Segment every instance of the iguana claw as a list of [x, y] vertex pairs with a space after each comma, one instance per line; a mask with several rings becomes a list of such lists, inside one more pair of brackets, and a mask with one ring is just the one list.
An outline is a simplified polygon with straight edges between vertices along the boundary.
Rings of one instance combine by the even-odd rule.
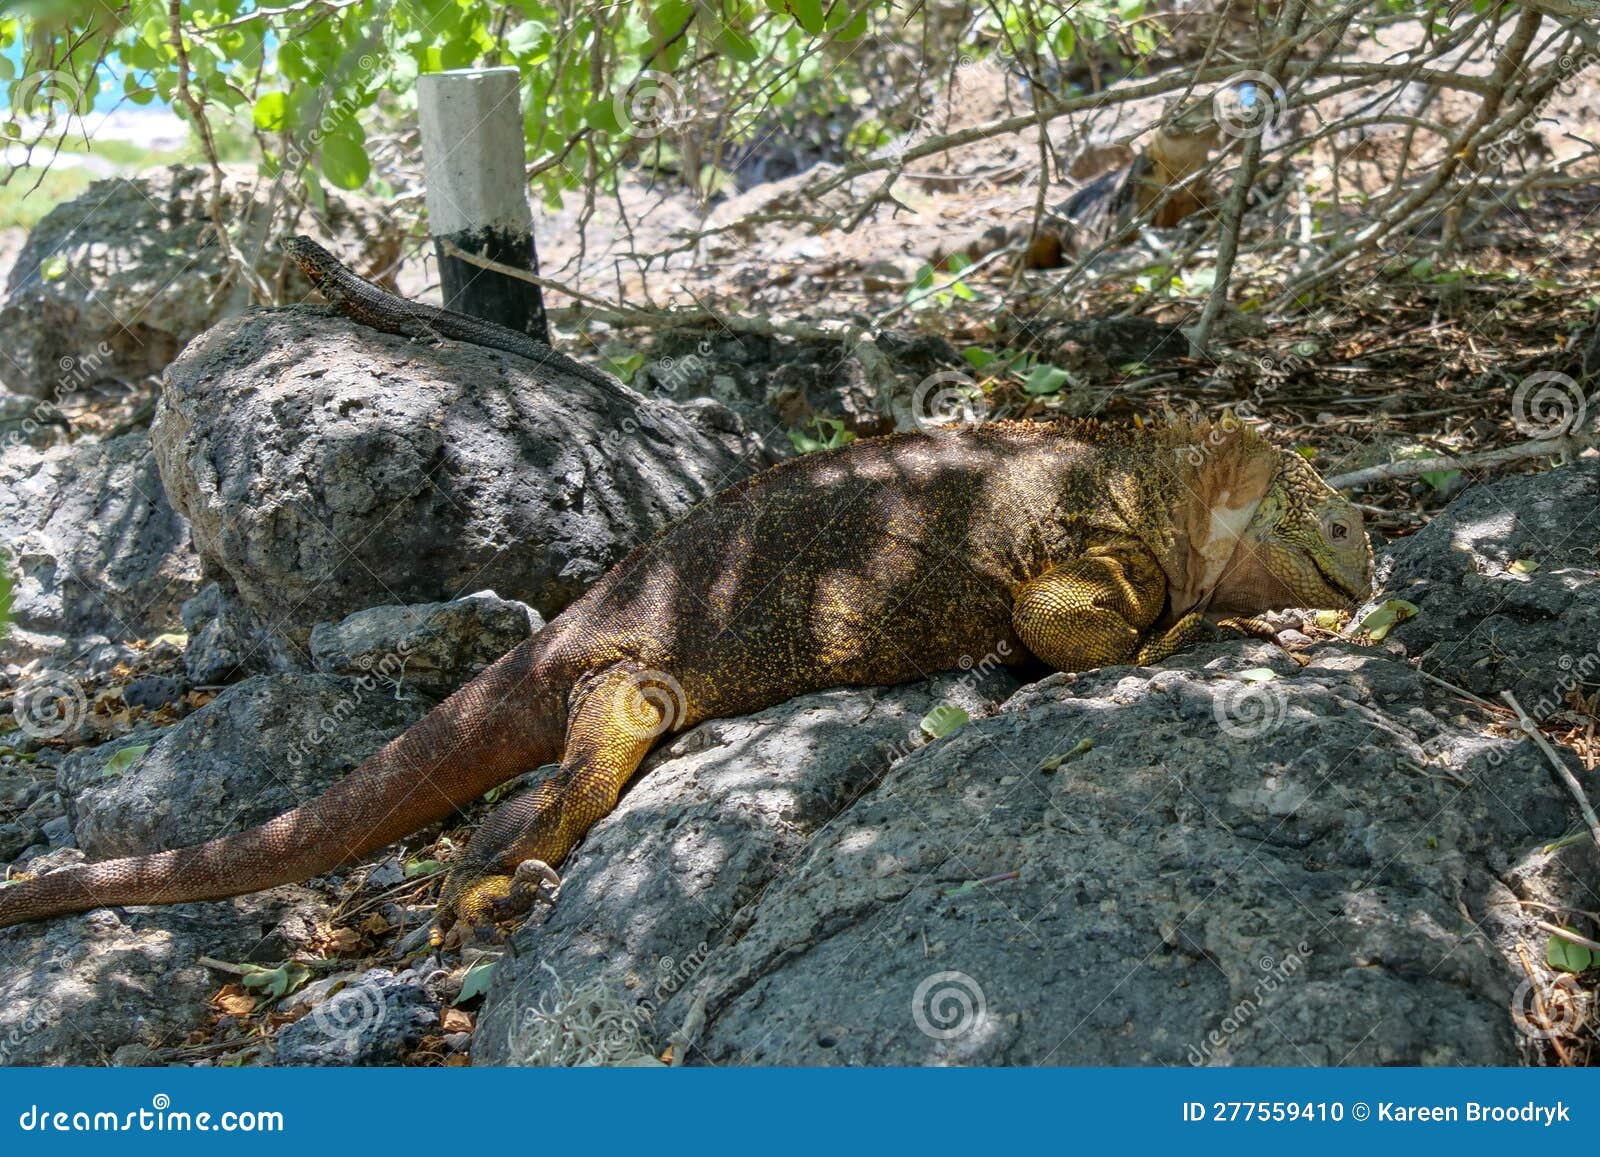
[[478, 878], [453, 897], [441, 901], [429, 942], [436, 947], [444, 945], [449, 934], [459, 927], [462, 934], [459, 938], [498, 939], [498, 925], [518, 919], [530, 912], [541, 897], [541, 889], [549, 887], [545, 897], [552, 902], [562, 879], [549, 865], [535, 858], [521, 861], [511, 875], [488, 875]]

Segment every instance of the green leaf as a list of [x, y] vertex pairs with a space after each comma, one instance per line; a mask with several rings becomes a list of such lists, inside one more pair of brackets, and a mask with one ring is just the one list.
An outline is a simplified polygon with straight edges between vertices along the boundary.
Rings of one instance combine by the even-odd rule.
[[1251, 683], [1263, 683], [1275, 680], [1278, 676], [1276, 672], [1268, 668], [1253, 668], [1239, 672], [1238, 676], [1241, 680]]
[[594, 130], [610, 134], [619, 134], [624, 130], [618, 115], [617, 103], [609, 99], [593, 101], [585, 110], [584, 119], [586, 124]]
[[268, 133], [281, 133], [287, 127], [288, 98], [283, 92], [268, 92], [257, 99], [253, 109], [253, 122], [258, 129]]
[[311, 975], [310, 969], [295, 962], [289, 962], [273, 970], [259, 965], [245, 964], [241, 966], [246, 970], [239, 980], [243, 987], [253, 990], [259, 990], [262, 996], [274, 1000], [280, 999], [304, 985]]
[[115, 752], [107, 762], [101, 776], [110, 778], [119, 777], [133, 768], [149, 749], [150, 745], [132, 745], [124, 747]]
[[[1546, 956], [1547, 964], [1558, 970], [1573, 973], [1581, 973], [1600, 964], [1600, 959], [1594, 951], [1587, 947], [1552, 934], [1547, 943]], [[1577, 934], [1576, 929], [1566, 928], [1567, 931]]]
[[[835, 41], [845, 43], [858, 39], [865, 34], [868, 28], [869, 6], [863, 5], [860, 10], [855, 16], [834, 32], [833, 37]], [[835, 11], [842, 13], [847, 12], [849, 6], [844, 4], [838, 4]]]
[[411, 879], [439, 874], [446, 870], [446, 865], [434, 859], [421, 858], [406, 862], [404, 869], [404, 878]]
[[1359, 629], [1366, 632], [1374, 642], [1382, 642], [1393, 627], [1419, 614], [1419, 609], [1416, 605], [1405, 600], [1393, 599], [1385, 602], [1373, 610], [1359, 625]]
[[933, 739], [941, 739], [952, 733], [969, 721], [970, 717], [964, 709], [954, 704], [942, 703], [935, 706], [920, 722], [920, 728]]
[[1031, 395], [1039, 396], [1057, 393], [1067, 381], [1069, 376], [1065, 370], [1040, 362], [1028, 375], [1024, 385], [1025, 392]]
[[788, 0], [787, 7], [798, 24], [813, 36], [821, 34], [825, 29], [825, 12], [822, 0]]
[[962, 356], [973, 368], [981, 370], [999, 360], [999, 355], [981, 347], [970, 347], [962, 352]]
[[329, 182], [336, 187], [347, 190], [353, 190], [363, 186], [370, 174], [370, 161], [366, 153], [364, 142], [352, 135], [342, 133], [328, 136], [322, 144], [320, 169]]
[[1540, 569], [1540, 565], [1537, 561], [1529, 559], [1519, 559], [1512, 562], [1508, 568], [1510, 573], [1520, 575], [1531, 575]]
[[755, 43], [741, 31], [730, 26], [724, 26], [719, 33], [716, 41], [717, 45], [731, 57], [741, 63], [748, 64], [756, 62], [760, 57], [760, 53]]
[[608, 367], [614, 375], [626, 383], [631, 383], [634, 376], [643, 365], [645, 361], [644, 355], [639, 353], [633, 353], [619, 357], [608, 357]]
[[505, 37], [505, 47], [509, 53], [519, 56], [526, 54], [536, 47], [546, 32], [546, 28], [537, 21], [527, 20], [511, 30]]
[[472, 966], [463, 977], [461, 992], [452, 1003], [458, 1006], [468, 1001], [486, 995], [492, 982], [495, 961], [480, 961]]
[[68, 267], [66, 257], [60, 254], [53, 254], [40, 262], [39, 271], [41, 279], [47, 282], [58, 280], [67, 274]]

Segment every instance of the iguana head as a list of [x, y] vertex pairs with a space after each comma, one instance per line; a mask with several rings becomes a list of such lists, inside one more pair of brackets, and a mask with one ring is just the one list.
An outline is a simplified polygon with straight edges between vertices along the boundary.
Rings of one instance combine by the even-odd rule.
[[1301, 455], [1284, 450], [1276, 474], [1239, 540], [1238, 546], [1218, 582], [1208, 607], [1212, 611], [1250, 614], [1287, 607], [1349, 608], [1370, 595], [1373, 559], [1360, 511], [1323, 481]]

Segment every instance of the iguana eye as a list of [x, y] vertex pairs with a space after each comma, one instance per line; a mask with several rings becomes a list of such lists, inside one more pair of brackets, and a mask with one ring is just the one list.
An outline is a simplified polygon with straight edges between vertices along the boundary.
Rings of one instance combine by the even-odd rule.
[[1331, 542], [1340, 543], [1348, 540], [1350, 533], [1349, 524], [1341, 520], [1331, 520], [1327, 528], [1327, 536]]

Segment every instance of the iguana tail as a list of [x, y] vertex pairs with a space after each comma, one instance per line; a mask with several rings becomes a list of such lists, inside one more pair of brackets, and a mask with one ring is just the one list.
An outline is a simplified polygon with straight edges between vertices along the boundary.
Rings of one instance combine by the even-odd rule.
[[327, 792], [255, 828], [189, 847], [86, 865], [0, 888], [0, 927], [108, 905], [160, 904], [229, 897], [303, 879], [332, 869], [437, 821], [521, 772], [560, 757], [565, 690], [544, 685], [536, 638], [520, 644]]

